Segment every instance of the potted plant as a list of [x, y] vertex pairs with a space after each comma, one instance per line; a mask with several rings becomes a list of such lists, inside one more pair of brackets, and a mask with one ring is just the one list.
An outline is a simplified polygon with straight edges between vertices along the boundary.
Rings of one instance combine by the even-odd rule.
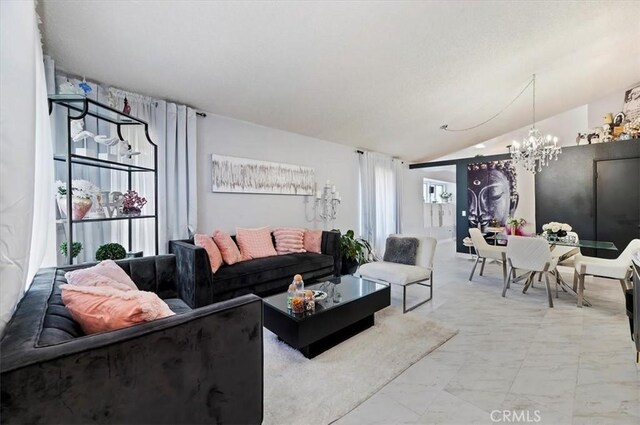
[[520, 228], [527, 223], [525, 219], [523, 218], [508, 217], [505, 223], [505, 226], [506, 224], [508, 230], [508, 234], [513, 235], [517, 235]]
[[109, 259], [114, 260], [124, 259], [126, 256], [126, 252], [125, 248], [121, 245], [117, 243], [108, 243], [100, 246], [97, 250], [95, 255], [97, 261], [101, 261]]
[[358, 266], [369, 261], [369, 256], [372, 252], [372, 248], [368, 241], [360, 238], [355, 238], [354, 230], [348, 230], [346, 233], [341, 235], [340, 243], [341, 247], [342, 261], [341, 274], [343, 275], [354, 274]]
[[[91, 208], [93, 203], [91, 198], [99, 193], [99, 188], [90, 182], [85, 180], [72, 180], [72, 218], [75, 220], [81, 220]], [[67, 215], [67, 184], [60, 181], [55, 181], [57, 191], [56, 195], [57, 201], [61, 216], [66, 217]]]
[[[82, 244], [79, 242], [73, 242], [72, 244], [71, 255], [72, 259], [76, 258], [78, 256], [82, 249]], [[67, 257], [68, 253], [67, 245], [67, 241], [63, 241], [60, 245], [59, 248], [59, 252], [65, 257]]]
[[448, 203], [453, 194], [450, 192], [443, 191], [440, 196], [444, 203]]
[[125, 215], [139, 216], [141, 213], [141, 209], [147, 202], [146, 198], [142, 197], [135, 191], [129, 190], [124, 194], [122, 202], [122, 213]]

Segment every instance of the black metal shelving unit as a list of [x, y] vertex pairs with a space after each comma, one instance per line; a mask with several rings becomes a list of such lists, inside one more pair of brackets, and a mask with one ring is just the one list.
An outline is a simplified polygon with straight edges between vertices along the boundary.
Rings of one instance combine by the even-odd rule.
[[[92, 218], [76, 220], [72, 219], [72, 196], [66, 197], [67, 209], [66, 218], [56, 221], [66, 224], [67, 252], [66, 263], [72, 265], [73, 224], [128, 220], [128, 251], [133, 251], [132, 230], [133, 220], [154, 219], [155, 241], [155, 252], [157, 256], [159, 246], [158, 233], [158, 146], [150, 139], [148, 123], [144, 121], [86, 97], [78, 95], [50, 95], [48, 99], [50, 115], [55, 104], [67, 109], [67, 133], [66, 154], [55, 154], [52, 160], [66, 163], [67, 194], [72, 194], [73, 164], [127, 173], [127, 190], [133, 190], [133, 173], [153, 173], [154, 179], [154, 211], [153, 215], [124, 216], [101, 218]], [[121, 130], [122, 126], [143, 126], [146, 139], [151, 145], [153, 149], [153, 168], [146, 167], [75, 154], [72, 152], [71, 121], [84, 119], [87, 115], [115, 125], [119, 139], [124, 140]]]

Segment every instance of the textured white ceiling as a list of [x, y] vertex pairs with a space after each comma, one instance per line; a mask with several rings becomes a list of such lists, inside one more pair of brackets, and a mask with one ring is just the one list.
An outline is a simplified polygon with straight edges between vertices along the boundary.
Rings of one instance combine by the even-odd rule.
[[505, 106], [536, 72], [539, 119], [549, 117], [640, 81], [640, 1], [543, 2], [539, 1], [318, 2], [92, 1], [41, 1], [41, 12], [44, 22], [45, 47], [62, 69], [129, 90], [186, 103], [202, 110], [339, 143], [384, 152], [413, 162], [432, 159], [529, 124], [531, 96], [524, 96], [495, 121], [476, 130], [462, 133], [447, 133], [438, 129], [445, 122], [452, 128], [478, 124]]

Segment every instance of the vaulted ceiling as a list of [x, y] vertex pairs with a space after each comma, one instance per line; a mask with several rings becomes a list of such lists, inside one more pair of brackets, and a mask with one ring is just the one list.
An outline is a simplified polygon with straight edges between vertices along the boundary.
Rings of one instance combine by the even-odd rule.
[[452, 133], [438, 129], [443, 124], [459, 128], [481, 123], [507, 105], [529, 81], [532, 74], [537, 73], [537, 117], [548, 117], [640, 82], [640, 24], [640, 1], [543, 2], [539, 1], [318, 2], [96, 1], [40, 1], [46, 50], [61, 69], [131, 91], [181, 102], [205, 111], [339, 143], [382, 152], [415, 162], [441, 156], [528, 124], [531, 120], [531, 92], [521, 97], [497, 119], [472, 131]]

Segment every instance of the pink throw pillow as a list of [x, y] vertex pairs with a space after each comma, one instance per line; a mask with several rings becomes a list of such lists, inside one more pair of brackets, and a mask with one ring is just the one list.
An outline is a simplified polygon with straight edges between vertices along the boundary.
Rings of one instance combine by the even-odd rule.
[[215, 273], [220, 267], [223, 263], [223, 259], [218, 247], [211, 236], [207, 235], [199, 234], [194, 235], [194, 241], [195, 245], [201, 247], [205, 249], [208, 255], [210, 263], [212, 273]]
[[62, 300], [74, 319], [80, 326], [86, 334], [109, 331], [124, 328], [138, 323], [156, 320], [174, 315], [166, 303], [159, 298], [155, 293], [135, 290], [122, 291], [108, 286], [102, 287], [80, 286], [65, 284], [60, 286], [61, 290]]
[[102, 275], [110, 278], [119, 282], [127, 285], [131, 287], [131, 289], [138, 289], [134, 282], [122, 267], [118, 266], [116, 262], [112, 260], [108, 259], [102, 261], [95, 266], [96, 272]]
[[242, 261], [242, 257], [238, 248], [229, 234], [225, 232], [217, 230], [214, 233], [213, 237], [214, 241], [218, 248], [221, 254], [223, 261], [228, 265], [232, 265], [238, 262]]
[[304, 229], [296, 228], [277, 228], [272, 231], [275, 238], [276, 245], [275, 247], [278, 254], [281, 255], [292, 253], [306, 252], [303, 246]]
[[303, 244], [304, 248], [307, 252], [321, 253], [322, 230], [317, 230], [307, 229], [304, 234], [304, 240]]
[[237, 228], [236, 235], [236, 239], [240, 248], [240, 252], [243, 260], [261, 258], [278, 255], [274, 248], [269, 227], [263, 227], [261, 228]]
[[137, 290], [138, 288], [125, 271], [112, 260], [105, 260], [91, 267], [76, 270], [65, 273], [65, 278], [69, 284], [80, 286], [112, 286], [122, 290], [123, 286], [131, 290]]

